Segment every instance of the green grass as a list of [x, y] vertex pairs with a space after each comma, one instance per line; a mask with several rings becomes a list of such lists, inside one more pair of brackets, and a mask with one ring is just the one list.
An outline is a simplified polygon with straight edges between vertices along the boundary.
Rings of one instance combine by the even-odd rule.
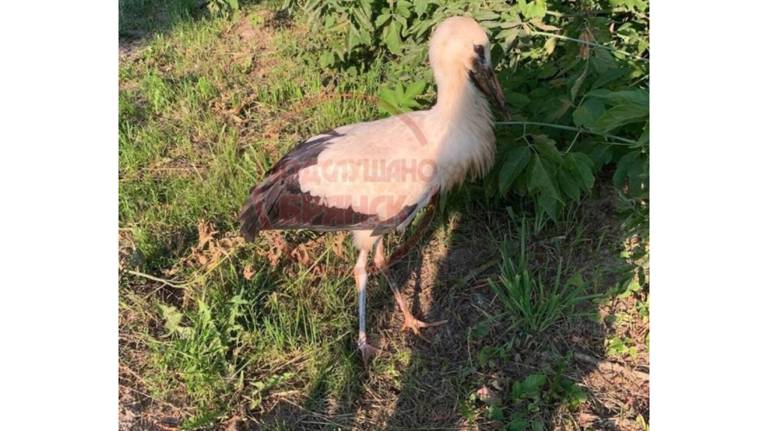
[[[578, 336], [591, 340], [583, 347], [599, 357], [621, 350], [611, 337], [632, 344], [637, 336], [614, 316], [625, 316], [633, 323], [647, 315], [647, 280], [636, 290], [609, 290], [637, 271], [636, 259], [620, 255], [626, 235], [617, 217], [606, 215], [597, 198], [612, 200], [612, 189], [595, 195], [593, 204], [572, 207], [559, 226], [539, 227], [531, 236], [516, 235], [522, 250], [502, 255], [497, 238], [515, 238], [519, 218], [497, 202], [480, 199], [482, 184], [473, 184], [450, 195], [423, 246], [395, 270], [409, 300], [418, 298], [417, 314], [428, 320], [450, 319], [448, 326], [426, 332], [430, 344], [399, 332], [400, 317], [385, 283], [374, 276], [368, 305], [370, 333], [386, 352], [364, 370], [355, 346], [357, 323], [354, 283], [350, 273], [354, 254], [348, 240], [339, 247], [335, 236], [301, 232], [286, 233], [290, 249], [282, 251], [272, 237], [263, 236], [247, 245], [237, 237], [237, 213], [251, 186], [298, 141], [332, 127], [382, 116], [374, 98], [338, 98], [341, 93], [372, 96], [400, 82], [389, 73], [398, 65], [375, 60], [363, 71], [339, 71], [320, 68], [318, 43], [326, 36], [313, 34], [299, 15], [288, 25], [274, 22], [274, 6], [245, 6], [234, 18], [211, 18], [194, 11], [187, 2], [167, 3], [134, 0], [121, 2], [121, 32], [142, 31], [140, 48], [123, 56], [120, 67], [119, 126], [121, 275], [120, 280], [120, 320], [121, 402], [140, 405], [139, 417], [188, 429], [244, 422], [261, 429], [408, 429], [416, 427], [507, 426], [564, 426], [575, 411], [588, 408], [582, 397], [588, 370], [577, 368], [562, 337]], [[566, 278], [578, 272], [601, 301], [586, 300]], [[499, 405], [485, 404], [472, 394], [487, 384], [501, 394]], [[648, 361], [644, 342], [635, 347], [634, 362]], [[526, 285], [514, 284], [525, 271], [530, 274]]]
[[[311, 270], [318, 267], [346, 268], [349, 262], [322, 251], [310, 267], [292, 265], [277, 274], [262, 260], [254, 259], [253, 252], [266, 246], [263, 242], [250, 246], [234, 246], [229, 250], [235, 254], [208, 275], [184, 261], [197, 242], [196, 227], [199, 220], [212, 221], [221, 232], [234, 232], [237, 212], [247, 192], [273, 162], [301, 138], [339, 124], [371, 118], [377, 113], [376, 106], [361, 100], [344, 100], [326, 96], [325, 76], [292, 61], [300, 49], [294, 33], [277, 32], [265, 48], [278, 47], [277, 63], [261, 83], [249, 76], [251, 58], [233, 64], [230, 54], [241, 50], [251, 55], [252, 49], [234, 34], [221, 36], [232, 28], [229, 20], [182, 21], [168, 34], [156, 34], [136, 60], [124, 62], [121, 68], [120, 114], [120, 224], [135, 245], [134, 254], [141, 256], [140, 271], [157, 274], [176, 267], [173, 279], [196, 280], [171, 293], [184, 299], [171, 305], [153, 295], [141, 298], [141, 304], [132, 303], [133, 296], [123, 293], [122, 310], [130, 314], [141, 308], [159, 327], [136, 334], [151, 356], [145, 364], [146, 384], [152, 395], [161, 399], [182, 396], [193, 412], [184, 421], [186, 426], [213, 422], [228, 415], [235, 405], [246, 400], [249, 408], [258, 410], [266, 392], [290, 388], [308, 389], [322, 375], [330, 395], [338, 397], [348, 389], [343, 382], [360, 366], [350, 342], [355, 323], [353, 282], [348, 273], [319, 278]], [[381, 65], [374, 64], [366, 75], [351, 79], [340, 75], [337, 87], [356, 93], [372, 94], [382, 73]], [[279, 369], [281, 363], [295, 357], [302, 370], [287, 372]], [[301, 122], [280, 121], [286, 107], [293, 107]], [[246, 125], [232, 123], [232, 108], [245, 104], [249, 107], [238, 113]], [[241, 272], [246, 261], [254, 265], [257, 275], [246, 281]], [[341, 356], [348, 369], [326, 369]], [[141, 280], [123, 277], [123, 292]], [[265, 137], [264, 128], [267, 120], [277, 129]], [[306, 98], [319, 100], [314, 106], [300, 106]]]
[[577, 306], [594, 297], [585, 291], [585, 281], [577, 271], [564, 280], [562, 260], [558, 261], [556, 269], [552, 272], [548, 266], [540, 266], [531, 270], [527, 257], [526, 220], [523, 219], [519, 232], [519, 245], [517, 263], [512, 257], [509, 243], [505, 242], [501, 249], [500, 275], [497, 280], [490, 280], [490, 285], [509, 317], [519, 322], [523, 330], [535, 334], [544, 331], [561, 319], [576, 316]]

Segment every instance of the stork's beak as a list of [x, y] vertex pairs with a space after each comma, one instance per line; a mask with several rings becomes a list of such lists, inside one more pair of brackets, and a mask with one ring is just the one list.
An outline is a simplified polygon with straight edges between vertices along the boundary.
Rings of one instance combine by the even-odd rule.
[[475, 61], [473, 70], [469, 74], [471, 79], [474, 84], [488, 99], [501, 114], [504, 119], [508, 121], [511, 120], [510, 113], [506, 104], [506, 101], [500, 84], [491, 66], [483, 64], [479, 61]]

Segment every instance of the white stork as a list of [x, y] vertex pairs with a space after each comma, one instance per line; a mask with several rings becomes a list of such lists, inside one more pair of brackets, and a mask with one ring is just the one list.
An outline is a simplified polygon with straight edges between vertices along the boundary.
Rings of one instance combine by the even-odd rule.
[[359, 299], [359, 325], [358, 346], [366, 363], [377, 349], [368, 343], [365, 328], [366, 269], [369, 252], [375, 249], [374, 264], [385, 276], [404, 315], [404, 328], [418, 334], [421, 328], [439, 325], [446, 322], [425, 323], [413, 317], [396, 285], [387, 273], [382, 236], [396, 229], [403, 230], [434, 195], [461, 184], [466, 177], [477, 178], [488, 172], [494, 160], [495, 140], [488, 99], [505, 113], [505, 100], [492, 68], [488, 37], [480, 25], [469, 17], [451, 17], [437, 26], [429, 41], [429, 59], [438, 88], [437, 103], [429, 110], [407, 113], [379, 120], [343, 126], [314, 137], [298, 145], [271, 168], [263, 182], [252, 188], [240, 216], [242, 235], [251, 242], [260, 229], [309, 229], [317, 231], [352, 230], [355, 247], [360, 251], [353, 271]]

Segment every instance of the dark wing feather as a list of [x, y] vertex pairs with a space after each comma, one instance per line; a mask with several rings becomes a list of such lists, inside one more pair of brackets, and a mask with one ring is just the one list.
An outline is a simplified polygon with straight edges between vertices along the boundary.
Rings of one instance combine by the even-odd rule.
[[266, 179], [260, 184], [251, 189], [249, 198], [240, 214], [241, 232], [247, 240], [252, 241], [260, 230], [281, 229], [300, 229], [304, 228], [319, 231], [354, 230], [373, 230], [378, 234], [392, 230], [409, 218], [416, 209], [416, 204], [404, 207], [397, 215], [385, 220], [380, 220], [376, 214], [366, 214], [354, 211], [351, 207], [343, 208], [323, 205], [321, 198], [302, 191], [298, 181], [298, 172], [306, 167], [316, 164], [318, 156], [335, 138], [342, 136], [334, 130], [299, 144], [268, 171]]

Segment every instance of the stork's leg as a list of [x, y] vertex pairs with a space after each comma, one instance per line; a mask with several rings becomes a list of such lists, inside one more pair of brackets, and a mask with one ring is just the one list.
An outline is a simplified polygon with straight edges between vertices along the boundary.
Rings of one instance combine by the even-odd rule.
[[416, 336], [421, 336], [420, 331], [422, 328], [437, 326], [447, 323], [447, 320], [443, 320], [429, 323], [416, 319], [407, 306], [401, 292], [387, 267], [387, 262], [384, 252], [383, 241], [377, 241], [374, 257], [374, 263], [379, 270], [384, 276], [394, 295], [396, 301], [404, 316], [403, 331], [410, 329]]
[[365, 308], [366, 296], [367, 274], [366, 269], [368, 254], [368, 249], [361, 249], [358, 259], [354, 268], [354, 274], [358, 295], [359, 323], [358, 346], [362, 355], [363, 361], [366, 366], [370, 358], [380, 350], [370, 345], [367, 340], [365, 321]]

